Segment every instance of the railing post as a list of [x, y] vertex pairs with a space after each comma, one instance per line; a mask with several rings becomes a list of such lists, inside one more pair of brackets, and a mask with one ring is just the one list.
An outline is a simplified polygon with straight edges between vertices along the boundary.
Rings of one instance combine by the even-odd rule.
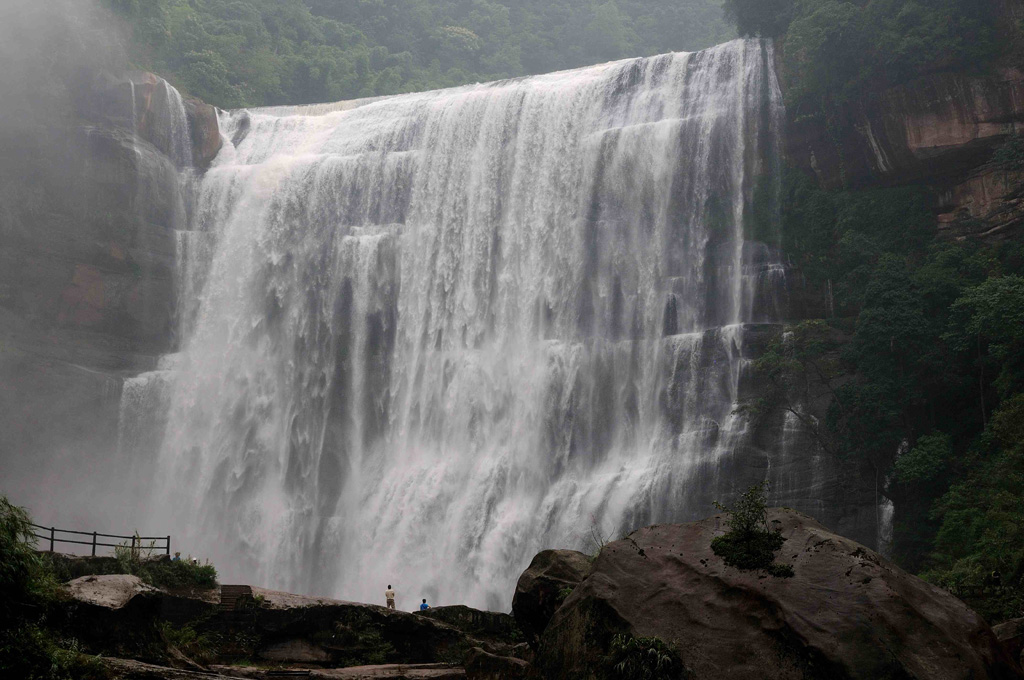
[[97, 540], [97, 532], [94, 531], [92, 535], [92, 556], [94, 557], [96, 556]]
[[168, 535], [166, 541], [167, 539], [166, 546], [166, 553], [168, 557], [171, 555], [171, 537], [172, 536]]
[[55, 528], [51, 526], [50, 531], [50, 552], [52, 553], [54, 552], [55, 532]]

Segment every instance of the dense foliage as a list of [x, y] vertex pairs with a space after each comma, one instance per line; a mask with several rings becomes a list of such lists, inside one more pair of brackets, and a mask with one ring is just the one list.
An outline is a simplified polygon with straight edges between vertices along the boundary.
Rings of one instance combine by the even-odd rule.
[[191, 559], [172, 560], [165, 558], [156, 558], [148, 557], [145, 550], [134, 549], [128, 546], [119, 546], [115, 551], [118, 573], [135, 575], [145, 582], [156, 587], [167, 588], [189, 588], [208, 589], [218, 587], [216, 568], [210, 563], [200, 563]]
[[663, 641], [656, 637], [637, 637], [618, 633], [612, 638], [606, 663], [608, 670], [607, 677], [611, 680], [681, 680], [689, 675], [679, 658]]
[[[0, 677], [23, 678], [27, 680], [99, 680], [110, 675], [98, 658], [83, 653], [77, 640], [66, 635], [65, 607], [62, 601], [67, 597], [59, 583], [79, 576], [95, 574], [134, 574], [153, 585], [164, 587], [189, 587], [208, 588], [216, 585], [216, 573], [212, 565], [143, 558], [143, 550], [127, 547], [118, 550], [115, 558], [80, 560], [36, 551], [36, 541], [27, 512], [0, 495]], [[165, 628], [163, 632], [168, 644], [197, 653], [203, 642], [191, 630]]]
[[781, 36], [788, 81], [787, 102], [802, 113], [831, 112], [863, 95], [866, 90], [875, 90], [924, 74], [951, 68], [976, 67], [986, 64], [1008, 47], [1008, 42], [1001, 37], [993, 0], [864, 0], [857, 2], [846, 0], [726, 0], [726, 9], [743, 35]]
[[724, 560], [725, 564], [744, 570], [763, 570], [774, 576], [786, 578], [793, 576], [792, 566], [775, 562], [775, 554], [782, 546], [785, 540], [780, 530], [770, 528], [767, 516], [767, 485], [762, 483], [751, 487], [740, 496], [732, 507], [716, 502], [715, 507], [728, 514], [727, 524], [730, 531], [713, 539], [711, 545], [713, 552]]
[[[832, 401], [828, 419], [815, 430], [821, 444], [863, 475], [875, 478], [880, 500], [885, 496], [895, 503], [894, 556], [903, 565], [945, 585], [993, 619], [1024, 615], [1024, 551], [1020, 550], [1024, 520], [1024, 338], [1024, 244], [1011, 242], [994, 245], [947, 241], [936, 236], [929, 192], [919, 188], [829, 192], [818, 189], [810, 179], [794, 174], [787, 178], [784, 196], [783, 245], [811, 286], [826, 293], [825, 321], [805, 322], [774, 344], [756, 366], [769, 379], [769, 394], [751, 407], [758, 415], [776, 408], [792, 409], [805, 397], [799, 390], [814, 382]], [[1012, 138], [996, 157], [997, 165], [1013, 164], [1019, 142]]]
[[722, 17], [721, 0], [104, 0], [127, 24], [130, 57], [140, 67], [156, 71], [187, 92], [222, 107], [320, 102], [422, 90], [575, 67], [614, 59], [707, 47], [735, 36]]
[[91, 680], [105, 677], [104, 669], [97, 661], [80, 653], [76, 640], [62, 638], [53, 629], [49, 620], [54, 614], [55, 605], [60, 596], [56, 580], [34, 550], [35, 540], [25, 510], [9, 503], [6, 497], [0, 496], [0, 677], [30, 680]]
[[193, 562], [191, 558], [173, 561], [161, 556], [157, 557], [151, 556], [152, 550], [133, 550], [128, 544], [115, 548], [115, 556], [82, 560], [66, 555], [45, 553], [40, 556], [58, 581], [64, 582], [86, 575], [129, 574], [137, 576], [146, 583], [155, 587], [173, 589], [209, 589], [217, 586], [217, 574], [213, 564]]

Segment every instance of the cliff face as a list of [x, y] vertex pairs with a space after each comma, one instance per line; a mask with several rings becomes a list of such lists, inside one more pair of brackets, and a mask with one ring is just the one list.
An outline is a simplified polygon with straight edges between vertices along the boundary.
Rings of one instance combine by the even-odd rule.
[[938, 228], [952, 237], [973, 236], [1000, 238], [1011, 236], [1024, 220], [1021, 173], [1008, 172], [988, 164], [994, 150], [1024, 128], [1024, 73], [1015, 68], [1003, 67], [988, 73], [946, 73], [930, 75], [907, 84], [870, 95], [828, 120], [823, 116], [789, 119], [787, 133], [787, 154], [791, 163], [814, 174], [824, 188], [861, 188], [923, 183], [936, 187], [940, 199], [936, 208]]
[[205, 166], [220, 147], [215, 111], [198, 101], [182, 107], [176, 91], [151, 73], [131, 73], [117, 77], [101, 74], [74, 96], [74, 111], [55, 126], [51, 118], [20, 139], [6, 140], [12, 165], [5, 165], [0, 204], [0, 419], [0, 457], [13, 492], [29, 466], [37, 471], [28, 478], [39, 479], [38, 469], [80, 464], [86, 452], [116, 450], [118, 414], [123, 377], [154, 367], [157, 356], [173, 349], [175, 231], [187, 223], [180, 170], [191, 164]]
[[[1024, 131], [1024, 71], [1005, 63], [985, 70], [933, 73], [896, 87], [868, 93], [842, 110], [810, 116], [787, 113], [785, 149], [787, 164], [815, 177], [820, 187], [831, 190], [861, 190], [905, 186], [924, 186], [933, 189], [935, 228], [940, 239], [976, 239], [992, 243], [1024, 236], [1024, 173], [993, 162], [995, 152]], [[867, 467], [859, 469], [845, 468], [836, 477], [825, 481], [836, 485], [835, 498], [840, 498], [846, 514], [834, 517], [835, 509], [823, 508], [812, 513], [841, 534], [884, 549], [894, 507], [878, 505], [885, 482]], [[792, 276], [792, 319], [832, 317], [831, 286], [805, 284], [799, 276]], [[818, 422], [824, 422], [834, 398], [826, 385], [813, 385], [811, 398], [798, 400]], [[794, 428], [794, 447], [803, 456], [819, 448], [803, 423]], [[1024, 2], [1008, 0], [1001, 5], [1007, 27], [1024, 17]], [[776, 63], [784, 92], [790, 84], [783, 57]], [[834, 341], [841, 346], [850, 336], [836, 331]], [[852, 376], [840, 375], [836, 382], [846, 381]]]

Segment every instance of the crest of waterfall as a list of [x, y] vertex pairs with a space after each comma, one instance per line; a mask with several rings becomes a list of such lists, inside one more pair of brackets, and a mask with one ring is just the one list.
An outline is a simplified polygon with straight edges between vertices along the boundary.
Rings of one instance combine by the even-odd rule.
[[178, 242], [190, 263], [181, 294], [188, 311], [180, 361], [169, 384], [166, 434], [160, 450], [152, 510], [192, 553], [211, 558], [225, 576], [282, 588], [374, 601], [389, 582], [408, 597], [507, 609], [515, 580], [539, 548], [586, 545], [592, 533], [615, 537], [639, 524], [701, 517], [727, 488], [751, 428], [736, 408], [751, 355], [750, 324], [775, 321], [785, 300], [785, 273], [766, 237], [778, 228], [778, 164], [782, 106], [769, 43], [747, 39], [702, 52], [623, 61], [549, 75], [343, 104], [231, 112], [220, 121], [228, 143], [199, 185], [189, 235]]

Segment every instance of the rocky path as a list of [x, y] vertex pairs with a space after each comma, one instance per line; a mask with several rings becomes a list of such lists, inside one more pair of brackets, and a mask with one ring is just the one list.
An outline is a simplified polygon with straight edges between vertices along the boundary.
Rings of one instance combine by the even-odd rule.
[[[313, 679], [337, 680], [462, 680], [466, 676], [464, 668], [442, 664], [392, 664], [330, 669], [312, 669], [306, 677]], [[284, 676], [275, 676], [273, 671], [259, 669], [225, 666], [212, 666], [210, 670], [220, 673], [222, 677], [249, 678], [254, 680], [271, 679]], [[303, 677], [297, 675], [287, 677]]]
[[325, 669], [278, 671], [240, 666], [215, 665], [210, 667], [210, 672], [200, 672], [169, 668], [126, 659], [107, 658], [105, 663], [116, 680], [227, 680], [231, 679], [272, 680], [282, 680], [286, 678], [303, 678], [327, 680], [463, 680], [466, 676], [464, 668], [442, 664], [400, 664], [365, 666], [336, 669]]

